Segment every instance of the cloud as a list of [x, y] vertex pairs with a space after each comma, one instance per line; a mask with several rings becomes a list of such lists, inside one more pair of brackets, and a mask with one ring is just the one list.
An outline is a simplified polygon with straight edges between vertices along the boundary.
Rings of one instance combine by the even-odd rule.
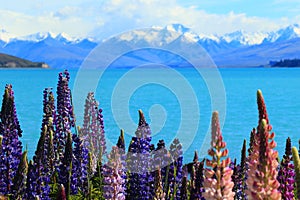
[[61, 9], [57, 11], [53, 14], [54, 17], [58, 17], [59, 19], [63, 20], [75, 15], [80, 11], [78, 7], [71, 6], [67, 6], [65, 7], [64, 7]]
[[16, 9], [12, 9], [0, 10], [0, 26], [17, 35], [23, 35], [41, 31], [51, 31], [56, 33], [65, 32], [73, 36], [93, 36], [102, 39], [118, 33], [138, 28], [145, 28], [153, 26], [165, 26], [172, 23], [180, 23], [191, 28], [197, 33], [210, 34], [222, 34], [242, 29], [246, 31], [268, 31], [280, 28], [292, 21], [294, 23], [300, 17], [296, 17], [292, 20], [289, 18], [272, 19], [264, 17], [249, 16], [245, 13], [241, 13], [232, 11], [224, 14], [211, 13], [205, 10], [201, 10], [193, 2], [186, 7], [175, 0], [131, 0], [130, 3], [126, 0], [118, 0], [88, 1], [78, 0], [74, 1], [68, 0], [69, 2], [67, 6], [59, 1], [52, 1], [42, 6], [40, 0], [35, 0], [37, 4], [30, 7], [39, 5], [39, 10], [30, 12], [23, 2], [24, 10]]
[[208, 13], [207, 11], [198, 9], [194, 6], [185, 7], [180, 5], [175, 0], [163, 0], [165, 1], [152, 0], [145, 3], [145, 0], [132, 0], [132, 4], [128, 4], [128, 1], [122, 0], [108, 1], [105, 5], [104, 4], [101, 12], [107, 14], [102, 16], [102, 26], [97, 27], [93, 32], [94, 35], [105, 35], [104, 27], [109, 33], [113, 27], [115, 31], [115, 33], [136, 28], [149, 27], [154, 25], [157, 26], [164, 26], [173, 23], [180, 23], [192, 28], [196, 33], [211, 34], [222, 34], [242, 29], [246, 31], [268, 31], [276, 29], [282, 26], [283, 20], [276, 21], [266, 18], [248, 16], [244, 13], [236, 13], [232, 11], [226, 14], [218, 14]]
[[65, 32], [75, 36], [85, 36], [87, 30], [91, 30], [94, 27], [92, 22], [90, 23], [82, 18], [74, 16], [64, 17], [58, 17], [57, 14], [51, 12], [43, 15], [35, 16], [25, 14], [17, 12], [10, 11], [4, 10], [0, 10], [0, 23], [1, 21], [0, 27], [5, 29], [9, 32], [14, 34], [18, 36], [26, 35], [38, 32], [46, 32], [50, 31], [56, 33]]

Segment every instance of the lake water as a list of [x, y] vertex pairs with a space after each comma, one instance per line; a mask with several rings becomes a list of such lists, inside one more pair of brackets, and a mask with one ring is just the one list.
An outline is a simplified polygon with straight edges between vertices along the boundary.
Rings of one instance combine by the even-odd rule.
[[[91, 75], [99, 72], [90, 70], [89, 75], [81, 75], [75, 70], [70, 71], [71, 76], [70, 85], [74, 95], [75, 112], [78, 126], [82, 125], [83, 100], [87, 93], [84, 87], [91, 88], [95, 87], [97, 99], [103, 111], [107, 141], [110, 146], [116, 143], [121, 128], [125, 128], [126, 145], [128, 145], [136, 127], [138, 116], [138, 109], [142, 109], [145, 114], [146, 120], [150, 123], [153, 134], [153, 144], [157, 143], [159, 139], [164, 139], [168, 146], [175, 137], [179, 137], [183, 144], [185, 153], [184, 162], [191, 162], [195, 149], [203, 153], [210, 141], [204, 137], [209, 130], [211, 114], [214, 108], [220, 108], [220, 118], [224, 124], [222, 131], [229, 150], [229, 157], [240, 159], [240, 151], [244, 139], [249, 140], [249, 135], [252, 128], [257, 126], [258, 116], [256, 101], [256, 89], [261, 89], [265, 99], [271, 124], [276, 135], [275, 140], [278, 144], [277, 149], [281, 156], [284, 151], [286, 137], [291, 137], [293, 146], [297, 146], [300, 134], [300, 68], [258, 68], [236, 69], [219, 69], [220, 77], [203, 77], [193, 68], [171, 70], [163, 68], [149, 69], [140, 70], [120, 69], [108, 69], [99, 80]], [[13, 85], [17, 112], [23, 133], [22, 141], [24, 148], [28, 149], [30, 159], [35, 151], [40, 132], [42, 117], [42, 93], [44, 88], [49, 87], [56, 88], [59, 70], [31, 69], [1, 69], [0, 74], [0, 85], [3, 93], [5, 84], [9, 83]], [[214, 90], [224, 91], [224, 95], [214, 96]]]

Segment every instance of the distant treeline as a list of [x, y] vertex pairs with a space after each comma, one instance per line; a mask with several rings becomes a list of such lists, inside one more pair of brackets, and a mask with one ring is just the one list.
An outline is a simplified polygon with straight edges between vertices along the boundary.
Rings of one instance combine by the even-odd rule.
[[271, 67], [300, 67], [300, 59], [283, 59], [285, 60], [275, 61], [270, 61], [269, 63]]

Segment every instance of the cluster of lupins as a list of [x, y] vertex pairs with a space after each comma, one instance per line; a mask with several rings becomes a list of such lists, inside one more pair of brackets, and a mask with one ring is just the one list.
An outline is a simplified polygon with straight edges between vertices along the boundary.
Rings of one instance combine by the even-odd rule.
[[160, 140], [156, 145], [152, 144], [151, 130], [143, 115], [142, 111], [139, 111], [139, 122], [135, 135], [131, 140], [127, 153], [125, 147], [124, 133], [123, 129], [116, 144], [108, 153], [106, 147], [103, 115], [93, 93], [88, 93], [85, 104], [84, 119], [82, 127], [76, 127], [72, 103], [71, 91], [69, 87], [69, 74], [67, 70], [59, 74], [56, 104], [52, 89], [48, 88], [43, 91], [43, 115], [41, 132], [36, 151], [32, 160], [28, 161], [26, 150], [22, 152], [22, 144], [20, 140], [22, 133], [16, 112], [13, 89], [11, 85], [6, 85], [0, 115], [0, 199], [28, 200], [51, 199], [63, 200], [68, 199], [95, 199], [162, 200], [187, 200], [229, 200], [233, 199], [274, 200], [283, 199], [287, 200], [300, 199], [300, 165], [299, 152], [296, 147], [291, 147], [290, 137], [286, 141], [285, 155], [280, 159], [275, 148], [274, 134], [269, 121], [264, 100], [261, 91], [257, 91], [257, 100], [259, 115], [258, 126], [251, 131], [248, 152], [245, 139], [241, 153], [241, 160], [239, 164], [228, 157], [228, 151], [220, 129], [218, 113], [214, 111], [211, 121], [211, 147], [208, 151], [208, 156], [200, 161], [196, 152], [192, 162], [184, 165], [182, 147], [178, 138], [174, 140], [168, 149], [165, 144], [164, 140]]

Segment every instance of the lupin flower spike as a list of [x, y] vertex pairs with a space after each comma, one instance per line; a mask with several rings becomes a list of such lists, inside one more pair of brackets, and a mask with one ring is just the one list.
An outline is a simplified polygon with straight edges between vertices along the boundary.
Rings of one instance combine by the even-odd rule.
[[174, 199], [181, 199], [180, 191], [182, 176], [182, 171], [183, 155], [182, 146], [179, 140], [180, 139], [175, 138], [171, 144], [170, 147], [170, 153], [172, 157], [172, 162], [170, 165], [169, 170], [168, 181], [170, 189], [170, 194], [171, 198], [173, 196]]
[[17, 115], [16, 110], [14, 99], [14, 93], [11, 85], [6, 85], [5, 90], [3, 97], [2, 105], [0, 115], [0, 135], [2, 136], [2, 140], [0, 154], [0, 194], [7, 194], [11, 193], [13, 183], [12, 181], [16, 174], [20, 160], [22, 156], [22, 144], [19, 139], [22, 135], [22, 131], [20, 127], [19, 122]]
[[[232, 190], [234, 185], [231, 179], [232, 173], [233, 175], [233, 170], [229, 166], [230, 162], [230, 158], [226, 156], [228, 155], [228, 149], [225, 149], [226, 145], [227, 144], [223, 141], [223, 137], [220, 128], [218, 112], [213, 112], [211, 126], [211, 149], [207, 152], [212, 158], [212, 160], [206, 160], [206, 164], [208, 168], [205, 169], [204, 189], [205, 191], [203, 195], [205, 199], [217, 200], [221, 200], [225, 199], [229, 200], [233, 200], [235, 194]], [[227, 157], [226, 159], [222, 159], [223, 157]]]
[[296, 175], [296, 183], [297, 199], [300, 199], [300, 160], [298, 152], [298, 149], [296, 147], [292, 147], [292, 154], [294, 163], [294, 167]]
[[161, 170], [158, 168], [155, 172], [155, 186], [154, 184], [155, 189], [154, 189], [155, 191], [154, 198], [152, 199], [157, 200], [165, 200], [165, 192], [164, 192], [162, 183]]
[[124, 171], [122, 163], [121, 156], [119, 152], [119, 148], [114, 146], [111, 152], [108, 156], [108, 162], [103, 168], [103, 185], [104, 183], [103, 190], [103, 195], [105, 199], [110, 200], [114, 200], [116, 199], [121, 200], [125, 200], [125, 192], [124, 183], [125, 181], [123, 177], [124, 177]]
[[183, 200], [187, 200], [188, 198], [188, 173], [187, 165], [186, 164], [183, 168], [183, 172], [182, 183], [180, 194], [181, 192], [181, 197]]
[[15, 177], [14, 177], [12, 189], [12, 194], [15, 200], [16, 199], [22, 199], [23, 196], [26, 190], [26, 183], [28, 167], [27, 155], [27, 151], [25, 151], [22, 156], [21, 160], [19, 164], [17, 172]]
[[241, 152], [241, 162], [240, 167], [238, 172], [238, 176], [239, 188], [238, 192], [237, 192], [235, 197], [238, 199], [246, 199], [246, 194], [245, 192], [247, 187], [246, 186], [246, 181], [247, 177], [246, 175], [247, 167], [246, 158], [247, 160], [246, 151], [246, 140], [244, 140], [243, 145]]
[[293, 200], [294, 198], [294, 189], [295, 177], [294, 166], [292, 162], [291, 161], [291, 154], [292, 156], [291, 147], [291, 141], [289, 137], [288, 137], [286, 141], [285, 155], [283, 157], [278, 174], [278, 178], [277, 178], [280, 184], [279, 190], [280, 190], [282, 197], [283, 200]]
[[269, 133], [269, 127], [266, 120], [262, 119], [261, 122], [259, 133], [260, 138], [259, 143], [259, 156], [257, 165], [257, 169], [253, 175], [248, 172], [247, 187], [248, 185], [247, 192], [249, 200], [262, 200], [266, 199], [271, 200], [277, 200], [281, 199], [281, 194], [278, 189], [280, 185], [276, 178], [278, 173], [277, 168], [278, 164], [277, 159], [278, 155], [277, 151], [273, 150], [276, 145], [274, 141], [269, 142], [268, 140], [273, 137]]
[[68, 135], [68, 133], [72, 131], [71, 129], [75, 127], [75, 117], [73, 109], [71, 91], [69, 87], [69, 80], [70, 78], [69, 73], [66, 69], [63, 73], [59, 73], [59, 78], [57, 86], [57, 112], [54, 123], [56, 127], [54, 137], [54, 143], [56, 159], [57, 163], [56, 162], [56, 167], [57, 167], [61, 164], [61, 160], [63, 160], [64, 152], [64, 148], [65, 148]]
[[275, 135], [274, 133], [268, 133], [272, 130], [272, 126], [269, 123], [269, 121], [263, 96], [260, 90], [258, 90], [257, 95], [257, 100], [259, 115], [259, 123], [257, 127], [257, 133], [255, 133], [254, 138], [253, 150], [249, 157], [247, 162], [249, 169], [247, 172], [247, 188], [246, 192], [249, 200], [253, 199], [256, 200], [264, 199], [266, 198], [272, 200], [272, 199], [276, 200], [281, 199], [281, 195], [278, 189], [279, 185], [280, 185], [276, 178], [278, 173], [277, 169], [278, 163], [277, 159], [278, 155], [278, 151], [272, 150], [277, 146], [273, 139]]
[[190, 195], [190, 199], [195, 200], [204, 200], [204, 195], [203, 197], [204, 189], [203, 185], [204, 183], [204, 164], [205, 160], [202, 160], [200, 163], [198, 160], [198, 156], [197, 152], [195, 152], [194, 161], [192, 165], [191, 174], [191, 180]]
[[117, 146], [120, 150], [122, 152], [119, 152], [124, 154], [125, 152], [125, 142], [124, 135], [124, 131], [125, 130], [121, 129], [119, 138], [118, 139]]
[[106, 154], [106, 144], [104, 126], [104, 122], [102, 113], [102, 109], [99, 109], [99, 104], [96, 100], [93, 92], [89, 92], [86, 99], [85, 103], [84, 118], [83, 125], [80, 131], [80, 136], [83, 140], [84, 142], [84, 146], [88, 149], [92, 156], [92, 161], [93, 171], [95, 171], [97, 166], [97, 162], [99, 159], [103, 159], [103, 156], [107, 155]]
[[71, 183], [72, 165], [72, 160], [73, 156], [72, 147], [72, 133], [68, 132], [67, 137], [64, 156], [62, 162], [61, 166], [60, 164], [59, 177], [59, 183], [64, 185], [65, 194], [68, 199], [71, 193]]
[[151, 131], [149, 126], [147, 123], [141, 110], [139, 110], [139, 124], [137, 129], [135, 133], [137, 135], [134, 137], [132, 137], [132, 140], [129, 146], [127, 157], [127, 168], [130, 172], [128, 177], [127, 188], [127, 197], [130, 199], [152, 199], [154, 192], [154, 179], [153, 174], [151, 171], [152, 165], [150, 144], [151, 140]]

